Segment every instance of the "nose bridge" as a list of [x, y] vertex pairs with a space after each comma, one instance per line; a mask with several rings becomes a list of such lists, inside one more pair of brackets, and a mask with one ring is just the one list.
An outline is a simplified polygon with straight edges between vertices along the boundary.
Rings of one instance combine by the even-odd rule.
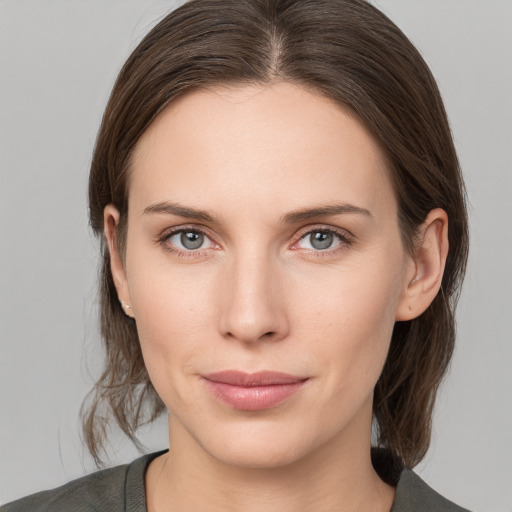
[[286, 335], [287, 329], [287, 323], [283, 300], [282, 291], [279, 285], [279, 262], [268, 251], [258, 250], [251, 246], [238, 250], [233, 256], [226, 270], [224, 288], [225, 297], [220, 326], [223, 335], [234, 338], [247, 343], [257, 341], [263, 338], [280, 339]]

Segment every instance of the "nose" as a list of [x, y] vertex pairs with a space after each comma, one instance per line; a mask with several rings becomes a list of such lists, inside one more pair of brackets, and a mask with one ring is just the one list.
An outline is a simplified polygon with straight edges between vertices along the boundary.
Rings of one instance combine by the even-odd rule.
[[244, 343], [252, 343], [263, 339], [277, 341], [287, 336], [289, 328], [285, 305], [285, 292], [279, 270], [279, 262], [273, 262], [271, 256], [250, 254], [245, 257], [241, 255], [232, 261], [224, 274], [224, 278], [221, 284], [223, 300], [221, 300], [222, 308], [219, 318], [220, 331], [225, 338], [235, 339]]

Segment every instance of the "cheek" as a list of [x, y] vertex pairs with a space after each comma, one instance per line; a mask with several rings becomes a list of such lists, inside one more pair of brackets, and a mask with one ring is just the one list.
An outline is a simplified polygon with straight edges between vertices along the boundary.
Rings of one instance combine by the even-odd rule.
[[176, 264], [172, 262], [170, 256], [162, 249], [144, 242], [144, 236], [136, 233], [132, 240], [143, 239], [139, 244], [133, 243], [131, 250], [128, 243], [127, 258], [127, 272], [131, 299], [137, 316], [137, 323], [145, 328], [167, 332], [171, 335], [176, 332], [194, 332], [196, 327], [194, 319], [200, 318], [206, 311], [208, 304], [209, 276], [212, 271], [199, 265]]
[[190, 373], [191, 363], [204, 349], [204, 344], [211, 341], [212, 304], [210, 280], [200, 275], [201, 269], [192, 269], [187, 266], [170, 266], [165, 256], [155, 255], [155, 251], [140, 251], [131, 252], [131, 260], [127, 261], [127, 267], [130, 286], [130, 296], [136, 317], [137, 328], [145, 363], [152, 381], [157, 389], [172, 389], [167, 383]]
[[395, 312], [402, 289], [403, 272], [401, 263], [402, 255], [400, 251], [390, 251], [390, 255], [383, 255], [379, 258], [362, 260], [329, 269], [322, 269], [318, 272], [298, 272], [295, 279], [296, 287], [294, 298], [297, 308], [297, 320], [304, 318], [306, 327], [309, 323], [311, 329], [323, 330], [332, 327], [346, 333], [347, 338], [352, 338], [351, 333], [360, 332], [369, 334], [363, 338], [371, 338], [372, 333], [378, 336], [382, 327], [394, 324]]
[[402, 275], [402, 266], [389, 262], [401, 260], [401, 252], [392, 252], [389, 258], [382, 257], [377, 260], [336, 269], [321, 279], [317, 276], [314, 287], [312, 282], [302, 282], [302, 288], [318, 290], [305, 296], [295, 312], [297, 329], [300, 337], [303, 341], [305, 351], [309, 348], [311, 354], [325, 370], [324, 374], [329, 380], [328, 384], [336, 396], [341, 392], [368, 393], [373, 389], [385, 362], [395, 321], [395, 311], [401, 291]]

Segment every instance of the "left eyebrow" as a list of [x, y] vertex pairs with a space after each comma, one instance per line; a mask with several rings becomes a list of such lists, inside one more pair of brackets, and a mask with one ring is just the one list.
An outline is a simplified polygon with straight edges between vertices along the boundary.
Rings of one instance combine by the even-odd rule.
[[176, 203], [165, 201], [148, 206], [144, 210], [142, 215], [153, 214], [162, 214], [173, 215], [197, 221], [202, 222], [209, 222], [211, 223], [218, 222], [214, 215], [207, 211], [183, 206]]
[[291, 224], [322, 217], [339, 215], [344, 214], [358, 214], [373, 218], [372, 214], [369, 210], [354, 205], [343, 203], [345, 204], [330, 205], [322, 206], [299, 210], [288, 213], [281, 218], [281, 223]]

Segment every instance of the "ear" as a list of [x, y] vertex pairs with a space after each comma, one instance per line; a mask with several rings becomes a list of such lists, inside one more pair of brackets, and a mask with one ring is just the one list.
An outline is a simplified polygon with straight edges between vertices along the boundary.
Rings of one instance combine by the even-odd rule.
[[119, 249], [117, 230], [120, 216], [119, 211], [111, 203], [104, 208], [104, 234], [108, 249], [110, 258], [110, 263], [111, 271], [114, 283], [120, 303], [120, 305], [127, 316], [134, 318], [126, 273], [123, 259]]
[[414, 252], [410, 257], [410, 264], [407, 272], [403, 291], [396, 312], [396, 321], [402, 321], [411, 320], [421, 315], [429, 306], [439, 291], [441, 284], [449, 247], [448, 238], [448, 218], [446, 212], [441, 209], [434, 209], [429, 213], [418, 234], [418, 239]]

